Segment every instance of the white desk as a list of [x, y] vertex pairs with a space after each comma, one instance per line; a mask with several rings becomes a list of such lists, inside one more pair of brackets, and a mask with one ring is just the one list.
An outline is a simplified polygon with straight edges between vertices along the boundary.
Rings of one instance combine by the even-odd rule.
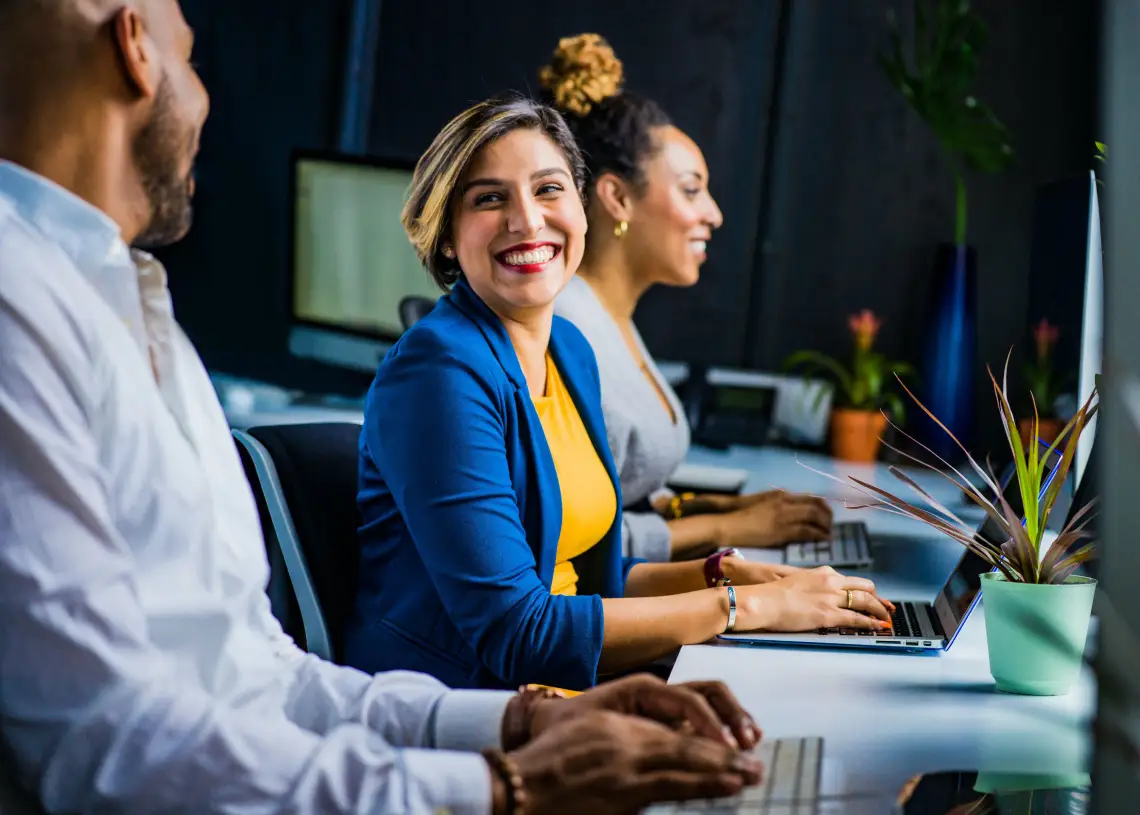
[[[1088, 729], [1095, 703], [1095, 683], [1087, 668], [1077, 688], [1067, 697], [1025, 697], [997, 693], [989, 672], [983, 609], [979, 604], [949, 652], [931, 655], [709, 644], [682, 648], [671, 677], [673, 682], [715, 678], [726, 682], [769, 736], [824, 736], [824, 755], [842, 764], [847, 792], [896, 792], [908, 778], [924, 773], [955, 770], [1024, 773], [1072, 773], [1087, 770], [1091, 740]], [[846, 509], [838, 501], [847, 496], [858, 504], [858, 495], [798, 465], [795, 458], [833, 474], [857, 473], [868, 482], [904, 488], [882, 468], [865, 467], [777, 449], [739, 449], [723, 452], [695, 449], [689, 459], [694, 462], [749, 469], [749, 491], [775, 486], [824, 495], [836, 501], [836, 516], [863, 518], [871, 531], [875, 566], [867, 574], [884, 594], [895, 599], [932, 600], [962, 553], [959, 543], [932, 536], [924, 525], [876, 511]], [[935, 474], [927, 474], [920, 482], [941, 500], [952, 498], [956, 489]]]

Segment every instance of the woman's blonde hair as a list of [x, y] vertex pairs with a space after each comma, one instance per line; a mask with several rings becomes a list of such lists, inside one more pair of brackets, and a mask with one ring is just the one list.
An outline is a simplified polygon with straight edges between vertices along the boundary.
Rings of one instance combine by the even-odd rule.
[[522, 96], [513, 94], [493, 98], [476, 104], [451, 120], [436, 137], [416, 165], [406, 202], [401, 215], [401, 222], [420, 259], [437, 285], [446, 292], [461, 276], [458, 260], [445, 255], [442, 249], [452, 232], [452, 209], [461, 183], [472, 160], [483, 147], [518, 129], [536, 130], [547, 136], [564, 154], [579, 195], [584, 193], [585, 167], [574, 138], [560, 114], [552, 108]]

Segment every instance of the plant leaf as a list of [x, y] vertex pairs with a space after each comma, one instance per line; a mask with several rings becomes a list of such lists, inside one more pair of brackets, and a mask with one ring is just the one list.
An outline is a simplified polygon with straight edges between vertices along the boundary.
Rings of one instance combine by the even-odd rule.
[[[966, 456], [968, 462], [978, 474], [995, 493], [1000, 493], [1000, 489], [989, 480], [989, 476], [985, 473], [966, 449], [954, 435], [913, 393], [899, 377], [895, 378], [906, 393], [924, 413], [944, 431]], [[933, 456], [943, 465], [954, 472], [965, 481], [966, 480], [957, 469], [935, 453], [927, 446], [908, 434], [896, 427], [897, 430], [909, 439], [913, 441]]]
[[833, 358], [814, 350], [804, 350], [792, 354], [784, 362], [782, 367], [786, 370], [803, 367], [811, 369], [823, 369], [834, 375], [840, 386], [850, 399], [852, 392], [852, 380], [851, 376], [838, 361]]

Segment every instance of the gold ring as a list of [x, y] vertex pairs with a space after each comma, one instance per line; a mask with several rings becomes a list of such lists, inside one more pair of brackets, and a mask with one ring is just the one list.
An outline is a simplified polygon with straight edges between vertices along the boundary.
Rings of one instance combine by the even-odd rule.
[[845, 609], [851, 609], [852, 605], [852, 590], [848, 589], [846, 592], [846, 602]]

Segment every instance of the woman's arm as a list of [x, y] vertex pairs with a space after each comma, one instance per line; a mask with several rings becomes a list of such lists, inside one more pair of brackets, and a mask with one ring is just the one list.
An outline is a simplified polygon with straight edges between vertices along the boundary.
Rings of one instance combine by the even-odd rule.
[[[735, 630], [807, 631], [825, 627], [845, 627], [869, 630], [889, 630], [891, 604], [876, 597], [873, 583], [867, 579], [842, 575], [827, 567], [797, 572], [782, 579], [760, 585], [734, 585], [737, 609]], [[684, 645], [701, 643], [725, 631], [729, 612], [728, 589], [721, 587], [662, 597], [628, 597], [602, 600], [605, 616], [604, 645], [598, 672], [610, 673], [636, 667], [673, 651]], [[692, 567], [699, 564], [639, 564], [630, 571], [630, 582], [653, 581], [653, 571], [671, 569], [666, 579], [681, 583], [692, 577], [679, 567]]]
[[[606, 674], [635, 668], [671, 652], [683, 645], [701, 643], [723, 632], [727, 626], [729, 603], [726, 589], [705, 589], [672, 596], [604, 599], [605, 633], [599, 673]], [[642, 564], [634, 570], [648, 566], [665, 564]]]

